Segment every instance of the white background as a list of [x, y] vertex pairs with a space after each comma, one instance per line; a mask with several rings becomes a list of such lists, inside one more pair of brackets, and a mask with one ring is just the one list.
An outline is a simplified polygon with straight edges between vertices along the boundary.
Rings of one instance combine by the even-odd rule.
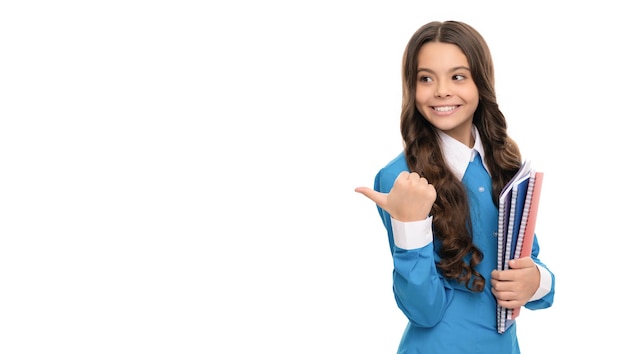
[[624, 21], [615, 1], [570, 2], [432, 1], [130, 1], [6, 1], [0, 7], [0, 353], [394, 353], [406, 322], [394, 302], [391, 286], [392, 265], [385, 231], [372, 202], [352, 190], [359, 185], [371, 186], [376, 172], [402, 149], [399, 128], [401, 55], [413, 31], [428, 21], [454, 19], [469, 22], [485, 36], [494, 57], [499, 104], [524, 155], [546, 174], [537, 229], [542, 259], [556, 274], [555, 306], [543, 311], [523, 310], [517, 325], [523, 353], [588, 352], [613, 353], [621, 346], [624, 231], [621, 182], [624, 62], [623, 45]]

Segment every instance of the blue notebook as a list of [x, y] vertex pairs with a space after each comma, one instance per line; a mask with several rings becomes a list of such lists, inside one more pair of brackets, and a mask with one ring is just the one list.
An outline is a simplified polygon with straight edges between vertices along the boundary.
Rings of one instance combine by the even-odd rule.
[[[534, 173], [529, 160], [524, 160], [519, 170], [503, 189], [499, 197], [498, 235], [497, 246], [497, 270], [504, 270], [508, 269], [508, 260], [515, 258], [516, 244], [524, 212], [530, 177]], [[497, 317], [496, 321], [498, 333], [503, 333], [514, 323], [514, 319], [510, 315], [509, 311], [501, 306], [497, 305]]]

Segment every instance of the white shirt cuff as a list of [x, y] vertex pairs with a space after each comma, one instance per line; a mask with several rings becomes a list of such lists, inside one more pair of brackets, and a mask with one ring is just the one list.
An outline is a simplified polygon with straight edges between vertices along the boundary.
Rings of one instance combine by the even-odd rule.
[[533, 296], [528, 302], [538, 300], [542, 298], [549, 293], [552, 287], [552, 279], [551, 275], [548, 270], [543, 267], [544, 266], [536, 265], [540, 272], [540, 283], [539, 287], [536, 292]]
[[408, 250], [421, 248], [431, 243], [433, 239], [432, 228], [432, 216], [429, 216], [427, 219], [418, 221], [406, 222], [402, 222], [391, 218], [391, 223], [394, 240], [396, 247]]

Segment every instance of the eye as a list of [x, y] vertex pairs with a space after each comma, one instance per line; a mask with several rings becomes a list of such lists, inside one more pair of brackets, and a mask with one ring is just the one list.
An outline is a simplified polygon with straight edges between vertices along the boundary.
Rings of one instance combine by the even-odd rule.
[[456, 81], [460, 81], [466, 79], [466, 76], [461, 74], [456, 74], [452, 76], [452, 79]]
[[433, 81], [432, 78], [431, 78], [427, 76], [420, 76], [419, 78], [418, 76], [418, 81], [421, 82], [428, 83]]

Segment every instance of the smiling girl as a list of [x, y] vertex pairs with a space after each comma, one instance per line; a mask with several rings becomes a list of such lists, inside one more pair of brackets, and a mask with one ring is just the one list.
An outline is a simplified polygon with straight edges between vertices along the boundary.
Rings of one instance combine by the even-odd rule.
[[510, 261], [509, 270], [496, 271], [498, 215], [497, 199], [504, 186], [520, 168], [522, 160], [517, 144], [508, 136], [506, 120], [498, 106], [495, 91], [493, 63], [489, 49], [482, 36], [471, 26], [458, 21], [430, 22], [417, 30], [405, 48], [402, 67], [403, 94], [400, 124], [404, 150], [379, 171], [375, 178], [374, 188], [359, 187], [355, 190], [374, 201], [387, 232], [393, 263], [393, 292], [398, 306], [409, 320], [399, 345], [398, 353], [499, 353], [520, 353], [515, 323], [502, 335], [496, 329], [496, 304], [509, 308], [521, 306], [531, 309], [542, 309], [552, 306], [554, 294], [554, 274], [538, 259], [539, 247], [536, 236], [531, 256]]

